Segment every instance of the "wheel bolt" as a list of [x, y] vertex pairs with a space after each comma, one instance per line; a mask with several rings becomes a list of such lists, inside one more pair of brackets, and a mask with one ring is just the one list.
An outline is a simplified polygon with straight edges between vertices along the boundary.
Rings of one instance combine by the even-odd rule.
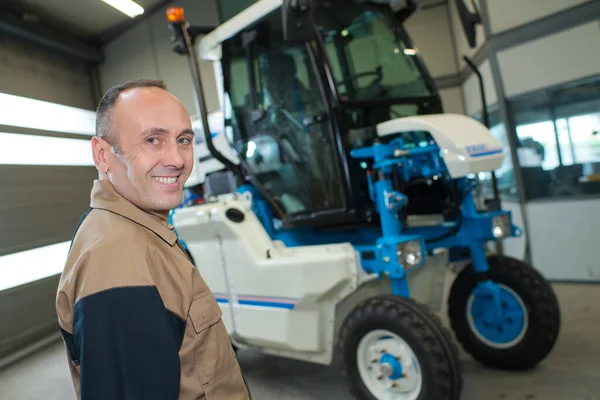
[[384, 375], [379, 375], [378, 378], [378, 380], [382, 380], [384, 377]]
[[513, 319], [510, 317], [507, 318], [507, 323], [512, 324], [513, 323]]
[[500, 333], [503, 333], [503, 328], [502, 327], [498, 327], [497, 331]]

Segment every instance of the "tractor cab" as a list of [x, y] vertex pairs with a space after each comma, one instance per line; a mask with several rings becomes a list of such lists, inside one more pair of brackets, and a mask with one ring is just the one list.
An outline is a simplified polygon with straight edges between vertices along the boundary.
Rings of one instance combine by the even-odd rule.
[[[375, 130], [377, 124], [400, 117], [441, 112], [441, 101], [431, 78], [402, 24], [412, 9], [393, 10], [389, 3], [353, 2], [350, 6], [347, 0], [323, 0], [312, 2], [310, 40], [289, 40], [286, 36], [286, 12], [280, 7], [270, 11], [240, 29], [235, 29], [236, 16], [200, 42], [200, 51], [209, 56], [218, 52], [222, 74], [226, 125], [230, 127], [232, 144], [246, 173], [285, 226], [333, 226], [378, 223], [369, 194], [367, 175], [368, 163], [351, 158], [349, 153], [356, 148], [373, 144], [378, 139]], [[426, 132], [407, 132], [406, 144], [418, 146], [431, 140]], [[265, 2], [258, 2], [246, 10], [247, 15], [261, 14]]]

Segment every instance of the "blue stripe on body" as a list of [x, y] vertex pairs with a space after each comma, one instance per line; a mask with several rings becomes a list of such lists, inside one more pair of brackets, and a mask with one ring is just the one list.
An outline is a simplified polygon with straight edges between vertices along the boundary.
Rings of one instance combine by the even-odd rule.
[[[291, 303], [280, 302], [270, 301], [264, 301], [248, 300], [238, 299], [238, 303], [239, 305], [263, 307], [285, 309], [290, 309], [290, 310], [295, 308], [295, 304]], [[216, 298], [217, 302], [221, 304], [229, 304], [229, 300], [224, 298]]]
[[469, 155], [472, 157], [478, 157], [485, 156], [502, 153], [503, 150], [501, 149], [496, 149], [498, 150], [493, 150], [481, 152], [470, 153]]

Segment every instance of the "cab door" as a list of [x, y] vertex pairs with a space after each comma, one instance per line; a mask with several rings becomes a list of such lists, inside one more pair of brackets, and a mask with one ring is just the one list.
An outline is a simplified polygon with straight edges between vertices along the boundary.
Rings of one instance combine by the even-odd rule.
[[238, 154], [263, 193], [274, 204], [282, 219], [289, 221], [307, 219], [315, 222], [320, 216], [344, 212], [346, 208], [344, 181], [340, 172], [340, 160], [332, 133], [331, 120], [320, 81], [317, 76], [309, 44], [294, 44], [284, 41], [281, 32], [281, 15], [274, 13], [268, 18], [223, 44], [225, 95], [231, 103], [232, 115], [231, 123]]

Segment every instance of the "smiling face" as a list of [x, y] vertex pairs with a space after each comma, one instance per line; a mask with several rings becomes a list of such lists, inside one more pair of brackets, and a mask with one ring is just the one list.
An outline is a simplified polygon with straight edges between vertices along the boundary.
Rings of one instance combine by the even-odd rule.
[[146, 211], [165, 216], [181, 203], [184, 184], [190, 175], [193, 165], [193, 150], [194, 136], [189, 115], [181, 103], [166, 90], [152, 87], [130, 89], [121, 93], [110, 114], [110, 131], [114, 141], [118, 143], [118, 151], [105, 140], [96, 136], [92, 140], [94, 159], [102, 179], [108, 179], [113, 185], [116, 191], [133, 204]]

